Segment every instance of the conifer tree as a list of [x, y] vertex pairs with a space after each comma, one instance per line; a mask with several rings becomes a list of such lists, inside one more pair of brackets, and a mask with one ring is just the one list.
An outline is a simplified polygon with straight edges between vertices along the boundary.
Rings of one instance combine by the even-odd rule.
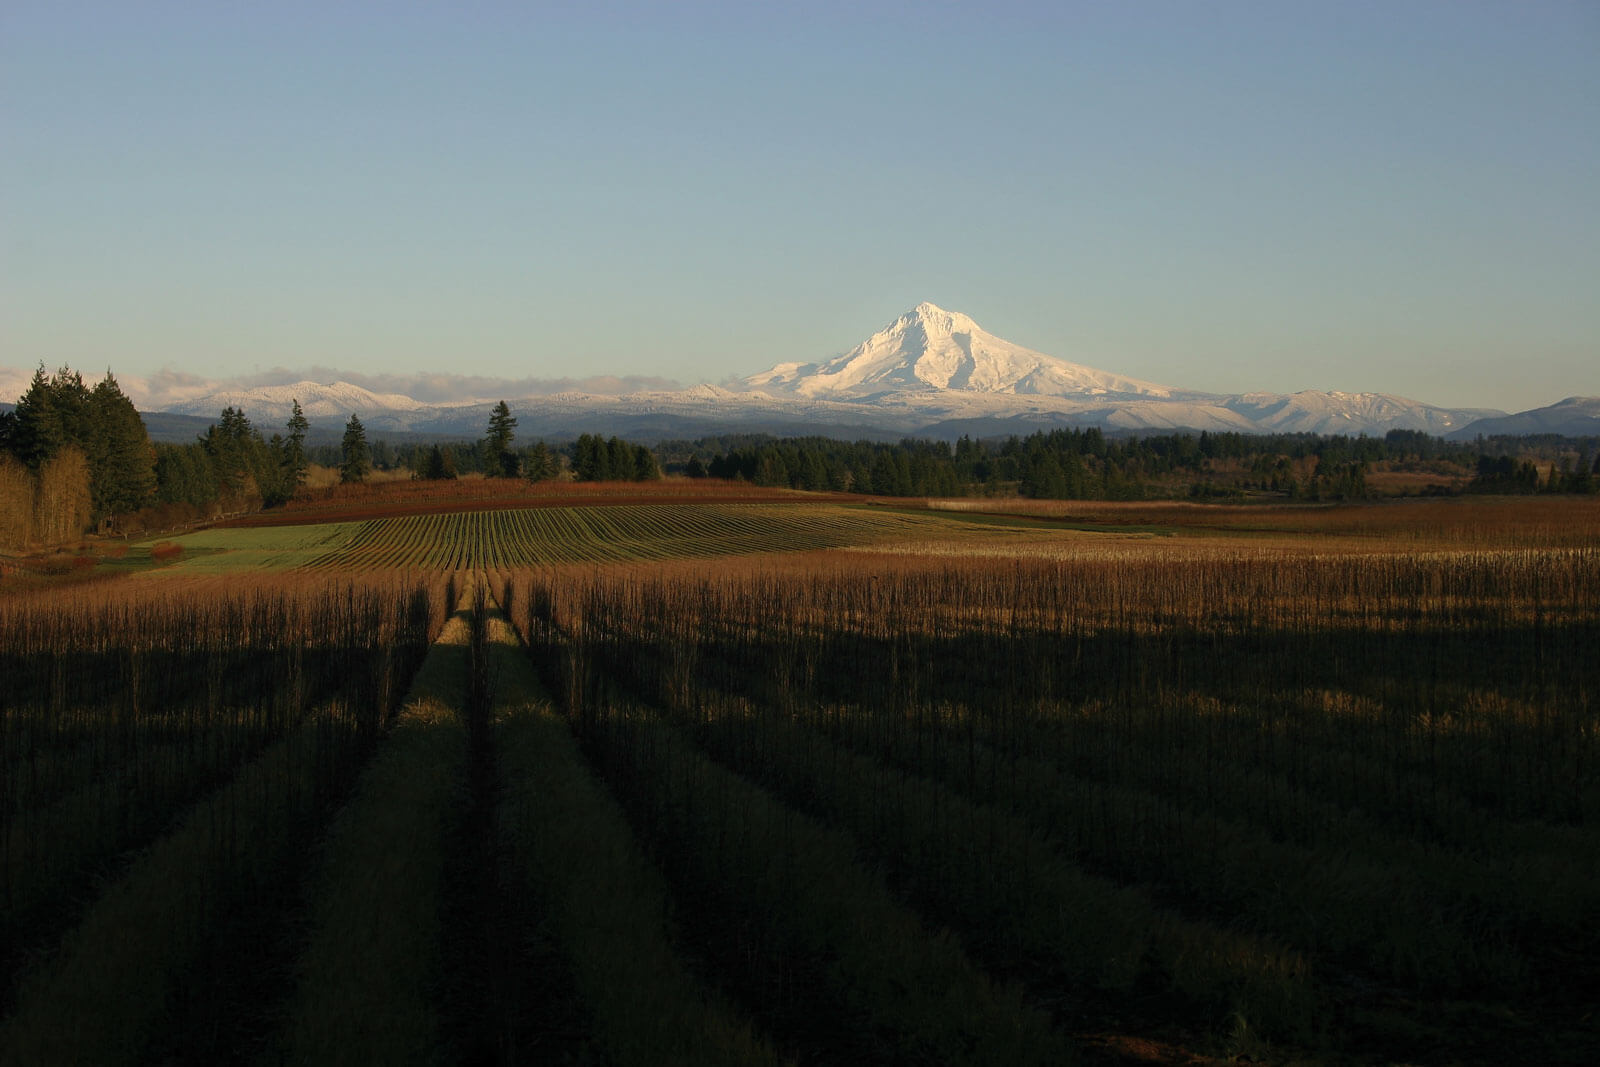
[[101, 516], [130, 513], [152, 502], [156, 483], [154, 453], [145, 426], [135, 407], [121, 390], [110, 371], [90, 393], [87, 408], [89, 437], [85, 444], [90, 466], [92, 506], [95, 514]]
[[200, 439], [212, 461], [219, 489], [227, 493], [266, 498], [274, 495], [279, 478], [278, 465], [260, 434], [241, 409], [228, 406], [223, 409], [218, 422], [209, 427]]
[[611, 480], [628, 481], [635, 480], [636, 462], [633, 448], [617, 436], [612, 436], [605, 445], [605, 469], [601, 480]]
[[427, 452], [421, 466], [419, 477], [425, 480], [452, 480], [457, 478], [457, 470], [452, 449], [435, 444]]
[[641, 445], [635, 447], [633, 470], [630, 480], [641, 481], [648, 481], [660, 479], [660, 470], [655, 455], [649, 447]]
[[287, 424], [288, 435], [283, 444], [282, 455], [287, 494], [291, 495], [305, 482], [308, 466], [305, 449], [305, 440], [309, 425], [297, 398], [293, 398], [292, 415]]
[[425, 455], [419, 470], [415, 473], [415, 477], [424, 480], [440, 480], [443, 476], [443, 464], [441, 451], [439, 446], [435, 443]]
[[581, 481], [594, 481], [604, 479], [607, 457], [604, 442], [599, 436], [586, 433], [579, 435], [574, 445], [573, 468], [577, 479]]
[[340, 470], [341, 482], [346, 484], [363, 482], [371, 468], [370, 452], [362, 425], [356, 414], [352, 413], [345, 430], [342, 441], [342, 462]]
[[527, 460], [525, 474], [530, 481], [540, 481], [553, 477], [556, 471], [552, 455], [545, 443], [541, 440], [534, 445]]
[[9, 448], [17, 458], [36, 471], [61, 449], [69, 445], [85, 445], [89, 437], [88, 412], [90, 392], [84, 385], [80, 374], [64, 367], [54, 375], [47, 375], [41, 363], [36, 372], [28, 390], [18, 399], [9, 431]]
[[511, 447], [517, 420], [511, 415], [507, 404], [502, 400], [493, 409], [489, 418], [488, 435], [485, 441], [485, 472], [491, 476], [518, 477], [519, 460]]

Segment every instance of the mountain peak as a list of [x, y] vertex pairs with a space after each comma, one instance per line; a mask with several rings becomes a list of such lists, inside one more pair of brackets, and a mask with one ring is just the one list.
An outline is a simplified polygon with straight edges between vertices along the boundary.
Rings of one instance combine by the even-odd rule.
[[956, 318], [970, 322], [973, 321], [964, 314], [948, 311], [930, 302], [922, 301], [901, 318], [913, 318], [927, 320], [941, 321]]
[[1172, 395], [1166, 387], [1063, 361], [1004, 340], [982, 329], [971, 317], [924, 301], [844, 355], [820, 364], [781, 364], [745, 380], [745, 387], [817, 399], [856, 399], [891, 394], [939, 392], [994, 393], [1070, 396], [1100, 396], [1112, 394]]
[[902, 316], [895, 325], [919, 326], [931, 336], [948, 336], [958, 333], [970, 333], [981, 330], [970, 317], [962, 313], [948, 311], [930, 302], [924, 301]]

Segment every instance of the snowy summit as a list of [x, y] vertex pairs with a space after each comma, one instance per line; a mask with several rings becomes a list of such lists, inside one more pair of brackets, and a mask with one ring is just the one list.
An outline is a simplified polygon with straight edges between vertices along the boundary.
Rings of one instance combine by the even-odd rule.
[[864, 399], [891, 393], [950, 391], [1053, 396], [1133, 395], [1169, 398], [1173, 392], [1166, 387], [1057, 359], [1015, 344], [987, 332], [966, 315], [923, 302], [845, 354], [823, 363], [781, 364], [744, 380], [745, 387], [770, 393], [813, 399]]

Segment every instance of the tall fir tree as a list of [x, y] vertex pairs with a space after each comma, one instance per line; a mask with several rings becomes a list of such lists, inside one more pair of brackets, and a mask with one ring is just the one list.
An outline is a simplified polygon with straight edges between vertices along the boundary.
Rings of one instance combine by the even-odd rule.
[[594, 481], [603, 479], [606, 475], [607, 457], [603, 440], [599, 436], [585, 433], [579, 435], [574, 445], [573, 468], [578, 481]]
[[90, 465], [92, 503], [95, 514], [102, 516], [134, 512], [152, 501], [156, 484], [154, 451], [139, 413], [108, 370], [106, 376], [90, 393], [88, 403], [90, 437], [85, 443]]
[[529, 454], [526, 465], [525, 474], [528, 479], [535, 482], [545, 480], [554, 476], [556, 472], [553, 458], [546, 444], [541, 440], [534, 445]]
[[304, 441], [310, 426], [297, 399], [293, 398], [292, 414], [287, 423], [288, 436], [284, 441], [282, 450], [283, 466], [287, 492], [290, 496], [303, 485], [307, 476], [308, 466]]
[[484, 443], [486, 473], [491, 476], [518, 477], [519, 458], [511, 448], [517, 420], [511, 415], [507, 403], [502, 400], [493, 409], [489, 418], [488, 433]]
[[342, 462], [340, 470], [341, 482], [347, 484], [364, 482], [371, 468], [371, 458], [363, 426], [356, 414], [352, 413], [345, 430], [342, 441]]
[[635, 475], [636, 463], [633, 449], [629, 444], [613, 435], [606, 444], [606, 469], [602, 480], [632, 481]]

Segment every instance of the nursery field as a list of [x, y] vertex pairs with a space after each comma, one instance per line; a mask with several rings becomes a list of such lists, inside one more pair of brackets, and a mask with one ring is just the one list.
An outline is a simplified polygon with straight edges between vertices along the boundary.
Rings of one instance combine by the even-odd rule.
[[340, 521], [206, 530], [130, 551], [126, 574], [0, 593], [0, 1063], [1415, 1063], [1594, 1063], [1600, 1028], [1588, 990], [1600, 983], [1600, 543], [1589, 504], [1281, 508], [1160, 505], [868, 507], [829, 500], [646, 500], [390, 514]]
[[304, 568], [345, 571], [418, 568], [452, 570], [491, 569], [578, 562], [642, 561], [781, 552], [797, 552], [886, 543], [919, 537], [971, 540], [972, 525], [930, 512], [891, 512], [884, 509], [823, 504], [644, 503], [621, 506], [578, 506], [396, 515], [341, 522], [261, 527], [219, 527], [171, 539], [184, 550], [172, 569], [189, 574]]

